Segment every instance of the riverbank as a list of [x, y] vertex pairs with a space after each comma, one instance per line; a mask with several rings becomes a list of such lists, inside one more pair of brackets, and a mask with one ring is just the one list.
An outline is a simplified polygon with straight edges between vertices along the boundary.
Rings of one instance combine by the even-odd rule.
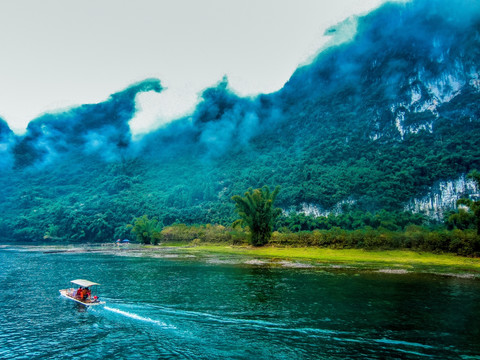
[[212, 245], [202, 245], [193, 247], [177, 246], [178, 250], [191, 254], [214, 254], [226, 256], [245, 256], [257, 261], [252, 263], [276, 265], [276, 263], [294, 267], [308, 267], [351, 268], [379, 270], [395, 273], [416, 272], [424, 272], [448, 274], [468, 274], [468, 277], [480, 277], [480, 259], [463, 257], [451, 254], [437, 254], [404, 250], [382, 250], [346, 249], [312, 248], [270, 247], [224, 246], [216, 244]]
[[68, 253], [72, 254], [91, 253], [99, 253], [123, 256], [145, 257], [179, 259], [187, 259], [203, 261], [213, 264], [226, 264], [248, 266], [261, 266], [293, 268], [307, 268], [327, 270], [374, 271], [398, 274], [415, 273], [429, 273], [439, 275], [480, 279], [480, 259], [463, 257], [451, 254], [437, 254], [404, 250], [376, 250], [350, 249], [336, 249], [312, 247], [305, 248], [289, 247], [264, 247], [234, 246], [222, 244], [200, 244], [196, 246], [184, 243], [164, 243], [158, 246], [134, 244], [118, 246], [113, 244], [63, 245], [30, 245], [26, 246], [8, 245], [1, 245], [1, 249], [12, 250], [35, 251], [47, 254]]

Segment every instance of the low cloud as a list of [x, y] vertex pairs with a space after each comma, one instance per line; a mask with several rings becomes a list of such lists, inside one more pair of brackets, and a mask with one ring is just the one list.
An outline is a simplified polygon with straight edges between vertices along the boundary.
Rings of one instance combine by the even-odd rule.
[[137, 112], [135, 99], [138, 93], [152, 91], [159, 92], [163, 90], [159, 80], [155, 79], [148, 79], [133, 85], [122, 91], [111, 95], [106, 101], [96, 104], [87, 104], [56, 113], [47, 113], [29, 123], [26, 134], [19, 137], [13, 151], [15, 159], [15, 166], [20, 167], [47, 164], [53, 161], [64, 153], [75, 151], [86, 154], [98, 154], [106, 160], [113, 160], [118, 159], [127, 152], [131, 143], [131, 135], [128, 123]]

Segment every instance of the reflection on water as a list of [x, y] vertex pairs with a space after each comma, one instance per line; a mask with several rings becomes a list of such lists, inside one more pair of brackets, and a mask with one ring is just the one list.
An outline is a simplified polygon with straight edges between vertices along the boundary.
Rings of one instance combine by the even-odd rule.
[[85, 305], [84, 305], [76, 302], [72, 305], [76, 308], [77, 312], [86, 312], [88, 309], [89, 308]]
[[[145, 358], [200, 359], [313, 359], [389, 359], [448, 359], [473, 358], [480, 353], [480, 286], [478, 280], [439, 277], [430, 275], [370, 273], [357, 274], [343, 270], [322, 271], [318, 269], [272, 268], [225, 260], [221, 263], [206, 262], [190, 259], [124, 257], [96, 254], [73, 254], [9, 251], [0, 248], [0, 299], [2, 306], [0, 313], [0, 358], [36, 358], [141, 359]], [[99, 294], [106, 306], [87, 307], [60, 297], [58, 292], [70, 279], [85, 278], [100, 282]]]

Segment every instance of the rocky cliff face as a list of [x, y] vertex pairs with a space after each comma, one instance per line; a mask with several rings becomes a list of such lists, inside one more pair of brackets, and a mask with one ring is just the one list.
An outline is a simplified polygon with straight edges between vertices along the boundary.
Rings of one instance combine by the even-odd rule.
[[[472, 197], [476, 198], [480, 197], [480, 190], [473, 181], [469, 179], [464, 174], [457, 179], [451, 180], [438, 181], [426, 191], [426, 195], [413, 198], [405, 204], [404, 210], [423, 214], [432, 220], [443, 221], [446, 213], [457, 208], [456, 201], [463, 197]], [[327, 216], [331, 214], [339, 214], [343, 212], [343, 206], [354, 206], [357, 201], [350, 199], [338, 203], [330, 209], [326, 209], [317, 204], [305, 203], [301, 203], [301, 208], [298, 212], [309, 216], [318, 217]]]
[[462, 197], [471, 195], [475, 196], [479, 196], [479, 190], [474, 182], [464, 175], [454, 180], [438, 181], [429, 189], [428, 194], [422, 197], [414, 198], [405, 205], [405, 210], [424, 214], [428, 217], [437, 220], [442, 220], [446, 212], [453, 209], [456, 209], [456, 201]]
[[350, 199], [339, 202], [329, 209], [326, 209], [321, 206], [317, 204], [303, 203], [301, 204], [301, 208], [298, 212], [304, 214], [308, 216], [319, 217], [326, 217], [332, 214], [336, 215], [342, 213], [345, 206], [352, 206], [356, 204], [356, 201], [353, 199]]
[[[392, 104], [390, 108], [395, 117], [395, 125], [403, 140], [405, 134], [410, 133], [417, 133], [422, 130], [432, 132], [435, 119], [438, 119], [439, 113], [438, 108], [442, 105], [449, 102], [457, 96], [461, 94], [465, 87], [469, 87], [472, 92], [479, 92], [480, 88], [479, 74], [475, 66], [468, 66], [456, 60], [454, 65], [435, 79], [427, 79], [424, 70], [419, 71], [417, 75], [408, 79], [408, 85], [402, 97], [409, 100]], [[406, 119], [409, 114], [423, 114], [427, 115], [422, 120], [410, 123], [406, 123]]]

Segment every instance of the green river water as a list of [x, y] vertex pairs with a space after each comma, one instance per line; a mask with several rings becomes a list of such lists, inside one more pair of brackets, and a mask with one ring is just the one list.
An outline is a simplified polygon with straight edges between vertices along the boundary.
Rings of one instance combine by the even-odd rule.
[[[4, 247], [0, 249], [0, 359], [312, 359], [480, 359], [480, 284], [478, 280], [422, 274], [395, 274], [339, 269], [328, 271], [312, 268], [290, 268], [262, 266], [236, 259], [176, 255], [169, 253], [152, 257], [131, 256], [128, 252], [94, 253], [45, 253], [39, 249]], [[102, 283], [98, 293], [107, 305], [87, 308], [59, 296], [58, 289], [68, 287], [69, 280], [83, 278]]]

